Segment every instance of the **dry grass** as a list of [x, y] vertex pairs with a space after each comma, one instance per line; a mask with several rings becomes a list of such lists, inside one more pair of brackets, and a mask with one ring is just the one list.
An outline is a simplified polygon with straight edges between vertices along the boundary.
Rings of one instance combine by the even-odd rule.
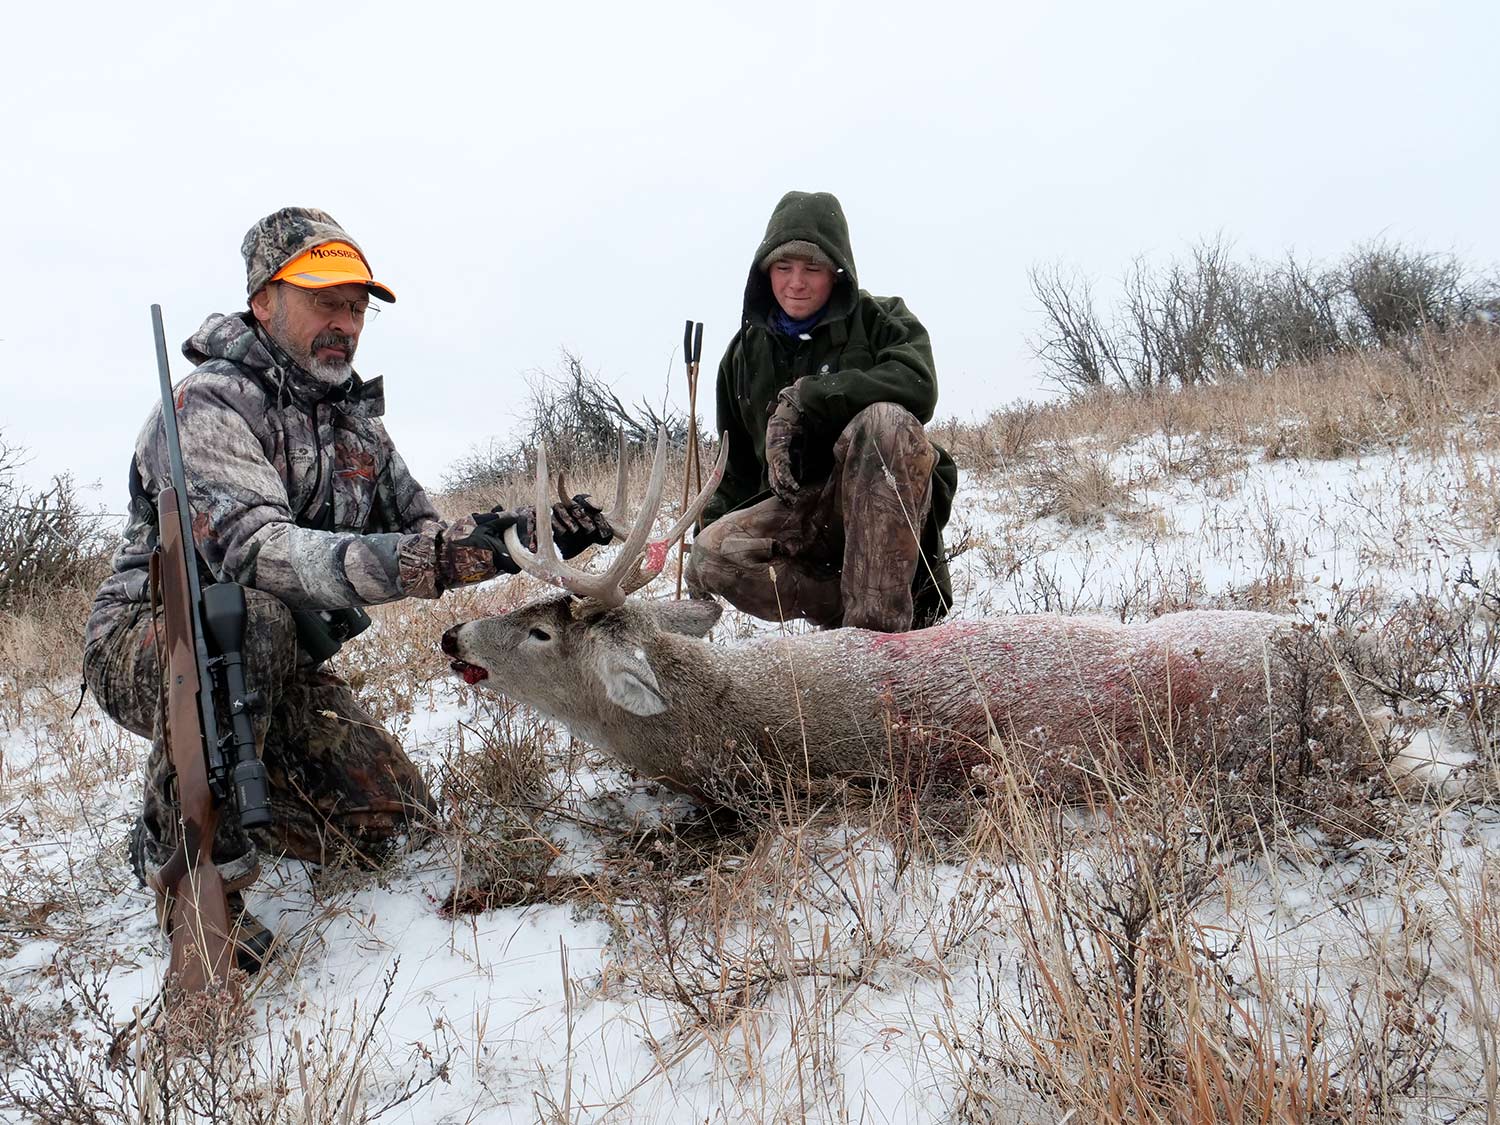
[[[1431, 934], [1364, 923], [1347, 927], [1349, 946], [1298, 979], [1272, 969], [1271, 939], [1236, 913], [1237, 872], [1205, 844], [1200, 821], [1206, 807], [1183, 792], [1179, 779], [1165, 778], [1160, 789], [1139, 789], [1080, 826], [1059, 809], [1006, 807], [1001, 818], [1015, 860], [1007, 874], [1018, 915], [1019, 959], [1008, 974], [996, 966], [982, 976], [974, 1005], [952, 1008], [944, 1043], [963, 1064], [960, 1119], [993, 1122], [1023, 1111], [1091, 1122], [1363, 1122], [1403, 1120], [1411, 1108], [1446, 1104], [1455, 1117], [1480, 1108], [1486, 1090], [1451, 1091], [1434, 1082], [1438, 1060], [1463, 1052], [1448, 1036], [1451, 1011]], [[1401, 911], [1415, 910], [1424, 871], [1413, 864], [1399, 875], [1391, 895]], [[1361, 964], [1347, 995], [1323, 988], [1321, 973]]]
[[1027, 404], [997, 411], [981, 424], [970, 426], [949, 422], [935, 431], [962, 467], [1005, 470], [1085, 441], [1103, 449], [1118, 449], [1146, 436], [1192, 437], [1214, 445], [1261, 451], [1263, 455], [1332, 458], [1400, 444], [1426, 452], [1445, 450], [1459, 440], [1490, 449], [1500, 437], [1500, 332], [1485, 324], [1458, 333], [1431, 336], [1407, 353], [1385, 350], [1341, 356], [1165, 393], [1143, 394], [1105, 392], [1046, 405]]
[[1032, 513], [1039, 517], [1056, 516], [1072, 527], [1100, 527], [1110, 516], [1127, 520], [1140, 514], [1130, 484], [1117, 478], [1107, 456], [1097, 451], [1062, 447], [1054, 458], [1027, 466], [1026, 481]]
[[[428, 1043], [415, 1044], [407, 1053], [404, 1075], [392, 1083], [382, 1075], [378, 1095], [369, 1089], [383, 1017], [394, 993], [395, 970], [386, 975], [383, 989], [362, 1012], [357, 1001], [343, 1021], [323, 1020], [312, 1033], [289, 1029], [297, 1014], [275, 1004], [255, 1004], [253, 992], [202, 994], [124, 1028], [107, 995], [108, 961], [59, 960], [54, 972], [65, 1001], [58, 1008], [24, 1007], [0, 991], [0, 1105], [42, 1125], [101, 1125], [126, 1122], [136, 1125], [175, 1125], [206, 1121], [269, 1125], [296, 1122], [366, 1125], [409, 1103], [434, 1082], [445, 1081], [452, 1052], [440, 1026]], [[88, 1039], [112, 1044], [110, 1051], [79, 1051]]]
[[9, 610], [0, 610], [0, 715], [18, 704], [21, 694], [37, 689], [50, 689], [71, 680], [75, 685], [81, 677], [82, 659], [82, 623], [86, 619], [94, 591], [91, 585], [69, 584], [58, 587], [51, 598], [44, 600], [29, 600]]

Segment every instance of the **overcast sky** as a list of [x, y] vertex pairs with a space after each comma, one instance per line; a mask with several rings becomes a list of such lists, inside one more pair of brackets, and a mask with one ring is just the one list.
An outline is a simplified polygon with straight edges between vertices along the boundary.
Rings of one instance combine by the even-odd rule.
[[1025, 281], [1028, 265], [1058, 259], [1109, 285], [1138, 253], [1167, 254], [1221, 230], [1243, 254], [1332, 256], [1381, 234], [1490, 265], [1500, 260], [1499, 4], [1414, 2], [950, 4], [673, 4], [195, 3], [9, 5], [0, 45], [0, 436], [31, 451], [31, 478], [69, 470], [118, 512], [131, 444], [157, 392], [147, 306], [163, 304], [177, 377], [189, 370], [176, 347], [208, 314], [245, 307], [240, 238], [254, 219], [288, 203], [326, 208], [359, 240], [400, 301], [366, 329], [356, 367], [387, 379], [388, 427], [419, 478], [434, 488], [457, 455], [515, 425], [527, 371], [554, 366], [566, 346], [630, 398], [686, 397], [677, 349], [686, 317], [705, 321], [705, 386], [738, 320], [743, 278], [773, 203], [789, 188], [834, 191], [844, 203], [863, 287], [903, 296], [932, 333], [944, 414], [976, 418], [1012, 400], [1046, 394], [1026, 340], [1041, 327]]

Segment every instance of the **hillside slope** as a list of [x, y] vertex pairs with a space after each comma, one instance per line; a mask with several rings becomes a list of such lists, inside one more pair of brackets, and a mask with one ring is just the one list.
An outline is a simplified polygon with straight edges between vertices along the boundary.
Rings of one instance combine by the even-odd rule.
[[[1188, 606], [1264, 607], [1372, 639], [1378, 675], [1416, 752], [1463, 764], [1429, 792], [1336, 793], [1318, 807], [1231, 809], [1241, 795], [1162, 769], [1083, 808], [1036, 808], [999, 784], [981, 792], [830, 793], [755, 810], [738, 833], [652, 831], [691, 809], [521, 710], [472, 691], [451, 676], [433, 641], [451, 623], [519, 603], [538, 588], [517, 578], [427, 604], [385, 608], [337, 665], [439, 785], [444, 817], [434, 833], [373, 877], [276, 863], [248, 899], [285, 941], [285, 951], [215, 1031], [184, 1045], [166, 1020], [121, 1041], [122, 1065], [104, 1059], [112, 1035], [156, 997], [165, 963], [149, 897], [135, 886], [123, 854], [146, 747], [77, 699], [63, 643], [23, 616], [0, 623], [9, 669], [0, 675], [0, 1114], [13, 1120], [478, 1121], [1059, 1120], [1492, 1121], [1500, 1086], [1500, 755], [1493, 740], [1500, 584], [1500, 343], [1481, 335], [1408, 356], [1359, 357], [1149, 400], [1109, 398], [1003, 412], [982, 424], [939, 427], [964, 469], [950, 534], [958, 613], [1097, 612], [1129, 621]], [[730, 613], [716, 644], [767, 629]]]

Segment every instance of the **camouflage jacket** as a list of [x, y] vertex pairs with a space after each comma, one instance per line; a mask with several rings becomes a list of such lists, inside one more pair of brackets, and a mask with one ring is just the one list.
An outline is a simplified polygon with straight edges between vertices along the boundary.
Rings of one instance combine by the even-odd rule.
[[[245, 314], [210, 316], [182, 349], [198, 367], [175, 386], [176, 404], [195, 543], [202, 561], [216, 580], [232, 580], [274, 595], [293, 608], [322, 609], [383, 603], [407, 596], [437, 596], [437, 541], [443, 529], [436, 510], [395, 449], [381, 420], [384, 408], [382, 381], [355, 379], [346, 389], [330, 392], [281, 355]], [[131, 505], [123, 541], [112, 560], [112, 572], [97, 593], [85, 632], [88, 647], [105, 637], [134, 606], [149, 599], [148, 562], [157, 541], [156, 495], [171, 479], [159, 404], [138, 436], [130, 474]]]

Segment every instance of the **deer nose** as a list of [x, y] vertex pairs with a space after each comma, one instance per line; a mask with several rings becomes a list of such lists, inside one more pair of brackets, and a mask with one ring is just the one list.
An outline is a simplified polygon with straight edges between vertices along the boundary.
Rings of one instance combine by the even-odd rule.
[[442, 651], [449, 656], [456, 656], [458, 652], [457, 631], [462, 626], [455, 626], [445, 631], [441, 639], [440, 646]]

